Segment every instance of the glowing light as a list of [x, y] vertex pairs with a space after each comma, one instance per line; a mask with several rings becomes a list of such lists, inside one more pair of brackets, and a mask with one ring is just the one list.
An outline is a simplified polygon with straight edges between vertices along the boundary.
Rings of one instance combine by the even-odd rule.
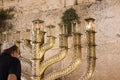
[[86, 19], [85, 19], [87, 23], [86, 30], [95, 30], [94, 27], [94, 23], [95, 19], [93, 18], [88, 18]]
[[86, 27], [87, 30], [90, 30], [91, 28], [92, 27], [88, 24]]

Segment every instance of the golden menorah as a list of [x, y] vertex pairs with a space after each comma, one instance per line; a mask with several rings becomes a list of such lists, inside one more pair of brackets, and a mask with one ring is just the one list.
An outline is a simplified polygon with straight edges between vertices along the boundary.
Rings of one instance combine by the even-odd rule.
[[[48, 75], [44, 75], [44, 73], [48, 67], [64, 59], [66, 56], [68, 52], [68, 37], [67, 33], [68, 31], [66, 25], [67, 24], [62, 23], [59, 25], [60, 27], [59, 41], [59, 45], [60, 51], [58, 54], [54, 55], [51, 57], [45, 60], [44, 61], [44, 56], [47, 51], [54, 47], [55, 42], [55, 38], [52, 34], [53, 30], [55, 26], [54, 25], [50, 25], [46, 27], [49, 29], [48, 35], [49, 34], [47, 37], [48, 39], [46, 43], [45, 42], [44, 37], [45, 39], [44, 22], [44, 21], [38, 19], [33, 21], [33, 25], [31, 30], [26, 30], [26, 32], [29, 32], [31, 37], [30, 39], [15, 40], [16, 43], [19, 47], [22, 46], [22, 48], [32, 55], [31, 59], [28, 59], [23, 56], [20, 57], [21, 63], [23, 67], [22, 74], [23, 77], [27, 79], [25, 80], [55, 80], [59, 78], [67, 75], [73, 72], [76, 68], [80, 66], [82, 57], [81, 48], [81, 35], [82, 35], [80, 31], [80, 22], [76, 20], [72, 22], [72, 31], [73, 45], [72, 45], [74, 48], [74, 55], [75, 55], [71, 63], [65, 68], [61, 70], [49, 73]], [[88, 64], [87, 66], [87, 70], [86, 74], [79, 78], [78, 80], [91, 80], [93, 76], [93, 74], [95, 70], [96, 57], [95, 46], [95, 31], [94, 20], [96, 19], [90, 18], [86, 19], [85, 19], [87, 24], [86, 27], [87, 45], [87, 60]], [[20, 37], [20, 31], [18, 31], [14, 34], [18, 33]], [[26, 71], [27, 68], [31, 69], [31, 71]], [[6, 33], [3, 35], [7, 35]]]

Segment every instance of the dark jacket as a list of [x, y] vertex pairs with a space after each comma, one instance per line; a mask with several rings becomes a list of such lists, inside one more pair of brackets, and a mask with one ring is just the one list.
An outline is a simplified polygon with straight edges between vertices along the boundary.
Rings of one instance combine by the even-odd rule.
[[21, 80], [21, 67], [20, 60], [14, 57], [13, 57], [10, 55], [6, 53], [2, 53], [1, 55], [0, 53], [0, 80], [7, 80], [9, 74], [15, 74], [17, 76], [17, 80]]

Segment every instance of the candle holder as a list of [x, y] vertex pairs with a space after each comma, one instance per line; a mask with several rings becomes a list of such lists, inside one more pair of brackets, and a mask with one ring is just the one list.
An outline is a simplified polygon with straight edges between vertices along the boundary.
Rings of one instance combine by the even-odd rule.
[[2, 42], [7, 41], [7, 36], [8, 32], [7, 31], [3, 31], [5, 32], [2, 32], [3, 40], [4, 41]]
[[53, 25], [50, 25], [46, 26], [48, 30], [47, 31], [47, 36], [53, 36], [54, 34], [54, 30], [55, 26]]
[[8, 42], [12, 40], [11, 37], [12, 32], [9, 30], [10, 31], [5, 31], [1, 33], [1, 42]]
[[65, 24], [62, 22], [59, 24], [60, 28], [60, 34], [63, 34], [68, 35], [67, 24]]
[[95, 19], [93, 18], [87, 18], [86, 20], [85, 18], [86, 24], [86, 31], [95, 31], [95, 27], [94, 23]]
[[81, 33], [80, 28], [80, 24], [81, 22], [77, 20], [74, 20], [72, 23], [72, 33]]
[[40, 31], [44, 31], [44, 21], [40, 20], [41, 19], [37, 19], [32, 21], [33, 23], [32, 30], [36, 29], [40, 29]]

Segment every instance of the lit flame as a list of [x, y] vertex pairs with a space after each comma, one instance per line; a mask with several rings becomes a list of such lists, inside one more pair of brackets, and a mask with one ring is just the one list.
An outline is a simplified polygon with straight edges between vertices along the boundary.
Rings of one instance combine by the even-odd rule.
[[90, 30], [91, 29], [91, 25], [89, 24], [86, 26], [87, 30]]
[[86, 25], [86, 30], [95, 30], [94, 26], [95, 28], [94, 23], [95, 19], [93, 18], [89, 18], [85, 19], [87, 26]]

